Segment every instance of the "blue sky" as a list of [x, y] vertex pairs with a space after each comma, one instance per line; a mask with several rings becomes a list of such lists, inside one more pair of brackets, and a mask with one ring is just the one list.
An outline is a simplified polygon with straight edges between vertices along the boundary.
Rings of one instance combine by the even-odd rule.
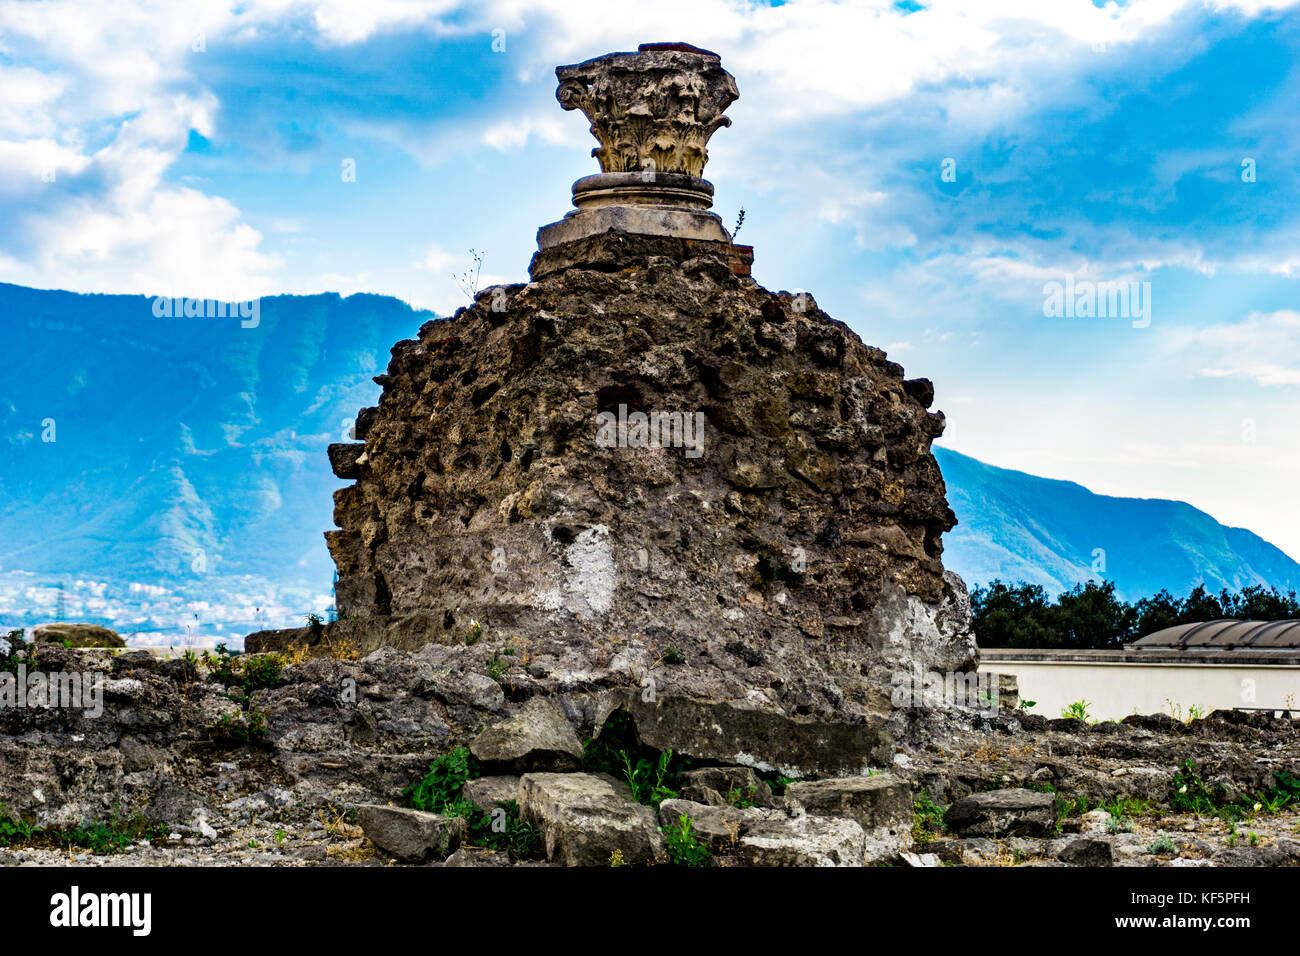
[[[709, 148], [717, 211], [729, 222], [746, 209], [742, 239], [756, 246], [755, 278], [772, 289], [803, 290], [915, 375], [931, 377], [950, 424], [943, 443], [994, 464], [1078, 481], [1101, 493], [1184, 499], [1227, 523], [1250, 528], [1300, 558], [1300, 510], [1291, 506], [1300, 464], [1300, 70], [1300, 13], [1287, 4], [993, 0], [960, 3], [502, 2], [248, 0], [237, 3], [0, 3], [0, 280], [44, 288], [238, 298], [278, 292], [377, 291], [444, 312], [464, 303], [452, 275], [468, 267], [468, 248], [484, 250], [484, 281], [524, 281], [537, 227], [566, 213], [570, 181], [596, 170], [584, 119], [557, 106], [553, 66], [656, 40], [684, 40], [720, 52], [742, 95]], [[1151, 283], [1151, 324], [1140, 329], [1124, 318], [1044, 317], [1044, 284], [1066, 280]], [[342, 181], [344, 161], [355, 160], [356, 182]]]

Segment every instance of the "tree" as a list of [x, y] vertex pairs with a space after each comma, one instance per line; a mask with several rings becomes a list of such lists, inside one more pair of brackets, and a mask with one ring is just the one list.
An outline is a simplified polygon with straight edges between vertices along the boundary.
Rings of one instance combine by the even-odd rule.
[[1047, 626], [1060, 636], [1062, 646], [1073, 649], [1100, 648], [1118, 648], [1133, 638], [1137, 619], [1136, 609], [1116, 597], [1114, 581], [1100, 583], [1089, 581], [1060, 594], [1054, 606], [1047, 610]]
[[1300, 604], [1294, 591], [1284, 594], [1254, 584], [1234, 593], [1225, 589], [1216, 597], [1200, 584], [1181, 600], [1164, 590], [1131, 604], [1116, 598], [1114, 583], [1090, 581], [1071, 588], [1050, 602], [1043, 587], [1022, 583], [1013, 586], [996, 579], [986, 587], [976, 587], [971, 595], [972, 623], [980, 648], [1059, 648], [1076, 649], [1117, 648], [1137, 638], [1177, 625], [1224, 619], [1255, 620], [1300, 619]]

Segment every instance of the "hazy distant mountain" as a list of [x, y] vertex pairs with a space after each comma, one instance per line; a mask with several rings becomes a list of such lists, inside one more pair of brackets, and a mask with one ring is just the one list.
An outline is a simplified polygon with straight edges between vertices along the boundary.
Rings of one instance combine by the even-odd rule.
[[[995, 580], [1036, 583], [1054, 593], [1091, 578], [1114, 581], [1119, 594], [1131, 601], [1165, 588], [1178, 597], [1202, 582], [1213, 591], [1257, 584], [1285, 590], [1300, 589], [1300, 564], [1252, 532], [1225, 526], [1187, 503], [1172, 500], [1111, 497], [1096, 494], [1073, 482], [1047, 479], [990, 465], [939, 446], [934, 449], [947, 485], [949, 501], [961, 523], [945, 537], [944, 565], [960, 573], [970, 586]], [[1094, 562], [1104, 557], [1104, 571], [1094, 573]]]
[[320, 533], [332, 526], [332, 492], [343, 484], [329, 472], [325, 446], [343, 439], [358, 408], [374, 402], [380, 389], [370, 379], [387, 365], [389, 348], [432, 317], [391, 298], [366, 295], [263, 298], [257, 327], [244, 328], [239, 318], [158, 318], [149, 297], [71, 294], [0, 284], [0, 324], [8, 357], [0, 393], [0, 624], [35, 624], [56, 614], [61, 585], [66, 613], [133, 632], [224, 633], [223, 622], [242, 635], [242, 623], [294, 623], [329, 595], [332, 567]]

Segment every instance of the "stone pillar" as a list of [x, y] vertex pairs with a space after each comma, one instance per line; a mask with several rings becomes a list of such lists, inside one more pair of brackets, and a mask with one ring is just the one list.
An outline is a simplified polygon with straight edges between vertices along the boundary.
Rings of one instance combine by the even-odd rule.
[[719, 55], [682, 43], [641, 44], [636, 53], [614, 53], [557, 69], [557, 99], [564, 110], [581, 110], [591, 122], [590, 130], [601, 145], [591, 152], [600, 162], [601, 172], [575, 181], [572, 188], [575, 209], [560, 220], [538, 230], [539, 253], [609, 231], [698, 241], [731, 243], [721, 219], [710, 211], [714, 188], [702, 175], [707, 159], [706, 143], [716, 130], [731, 124], [723, 111], [739, 96], [734, 78], [721, 67]]

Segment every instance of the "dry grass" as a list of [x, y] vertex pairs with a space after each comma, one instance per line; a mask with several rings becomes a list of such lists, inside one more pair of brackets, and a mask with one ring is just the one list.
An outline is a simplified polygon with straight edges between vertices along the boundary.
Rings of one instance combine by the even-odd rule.
[[374, 846], [359, 842], [344, 844], [333, 844], [327, 847], [326, 852], [327, 858], [341, 862], [354, 863], [369, 861], [378, 857], [378, 852]]

